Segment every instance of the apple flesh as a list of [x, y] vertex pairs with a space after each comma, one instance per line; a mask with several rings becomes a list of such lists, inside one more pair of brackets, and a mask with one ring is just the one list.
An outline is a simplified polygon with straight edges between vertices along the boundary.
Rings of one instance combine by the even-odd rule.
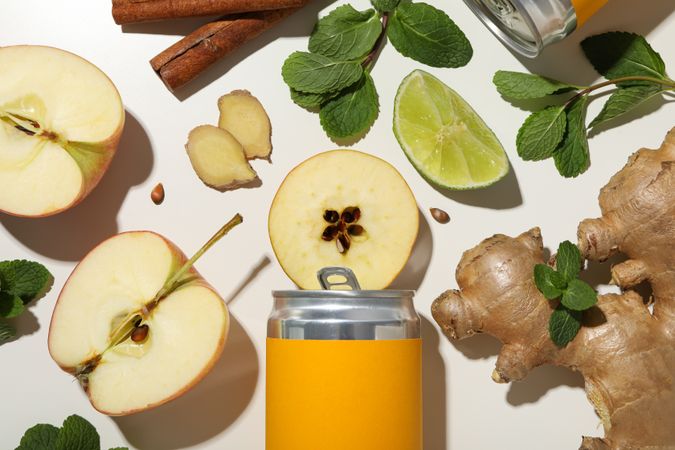
[[94, 188], [106, 170], [116, 150], [123, 127], [125, 114], [119, 94], [111, 80], [95, 66], [79, 56], [56, 48], [23, 45], [0, 48], [0, 207], [0, 211], [19, 216], [36, 217], [52, 215], [74, 206]]
[[126, 415], [160, 405], [182, 394], [204, 377], [220, 356], [225, 343], [229, 324], [228, 310], [223, 300], [192, 266], [193, 262], [221, 236], [242, 220], [237, 216], [189, 261], [173, 243], [159, 235], [148, 231], [121, 233], [101, 243], [80, 262], [63, 287], [54, 310], [49, 331], [49, 352], [56, 363], [64, 370], [76, 376], [87, 393], [93, 406], [101, 412], [110, 415]]
[[284, 271], [302, 289], [318, 289], [317, 270], [330, 266], [341, 266], [353, 269], [363, 289], [382, 289], [388, 286], [403, 268], [409, 258], [418, 233], [419, 217], [416, 201], [409, 187], [398, 171], [388, 163], [374, 156], [353, 150], [336, 150], [319, 154], [305, 161], [291, 171], [278, 189], [269, 213], [269, 234], [273, 249]]

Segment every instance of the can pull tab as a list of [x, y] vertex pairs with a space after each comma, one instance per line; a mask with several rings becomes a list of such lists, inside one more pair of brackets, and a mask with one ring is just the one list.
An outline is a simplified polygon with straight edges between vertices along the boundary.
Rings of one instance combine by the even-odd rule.
[[[355, 274], [351, 269], [343, 267], [327, 267], [320, 269], [317, 273], [317, 278], [323, 290], [331, 290], [335, 287], [342, 287], [347, 286], [351, 288], [351, 290], [361, 290], [360, 286]], [[339, 277], [339, 281], [332, 282], [328, 279], [332, 277]]]

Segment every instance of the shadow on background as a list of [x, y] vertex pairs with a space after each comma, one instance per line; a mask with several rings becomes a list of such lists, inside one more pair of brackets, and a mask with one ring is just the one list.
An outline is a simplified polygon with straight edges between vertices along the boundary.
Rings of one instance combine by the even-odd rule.
[[440, 337], [437, 328], [425, 316], [421, 316], [421, 321], [423, 345], [423, 437], [425, 450], [447, 450], [447, 410], [446, 371], [443, 359], [439, 351]]
[[229, 427], [241, 415], [248, 405], [256, 389], [259, 368], [257, 351], [249, 336], [239, 322], [231, 315], [228, 339], [222, 355], [210, 373], [191, 390], [184, 395], [158, 408], [132, 415], [113, 419], [127, 440], [135, 447], [147, 450], [171, 450], [194, 446], [217, 435]]
[[579, 388], [584, 388], [584, 380], [579, 372], [575, 372], [567, 368], [549, 365], [545, 365], [536, 368], [530, 372], [524, 380], [511, 383], [509, 390], [506, 397], [509, 404], [516, 406], [531, 403], [535, 403], [545, 395], [548, 391], [560, 386], [567, 386]]
[[417, 238], [410, 257], [404, 268], [389, 287], [389, 289], [412, 290], [418, 290], [424, 279], [430, 263], [433, 250], [433, 238], [429, 224], [422, 212], [418, 208], [419, 222], [419, 229]]
[[11, 234], [24, 245], [43, 256], [64, 261], [79, 261], [97, 244], [118, 232], [117, 214], [129, 190], [147, 179], [153, 167], [153, 155], [150, 140], [142, 125], [131, 113], [127, 110], [125, 125], [119, 146], [108, 170], [104, 175], [99, 184], [81, 203], [70, 209], [56, 215], [44, 218], [22, 218], [4, 215], [0, 217], [0, 221], [7, 230]]
[[513, 167], [511, 166], [509, 172], [504, 178], [492, 185], [482, 189], [474, 190], [452, 190], [441, 188], [432, 184], [431, 185], [437, 191], [448, 198], [467, 205], [475, 206], [499, 210], [502, 209], [510, 209], [521, 205], [523, 201], [518, 181]]

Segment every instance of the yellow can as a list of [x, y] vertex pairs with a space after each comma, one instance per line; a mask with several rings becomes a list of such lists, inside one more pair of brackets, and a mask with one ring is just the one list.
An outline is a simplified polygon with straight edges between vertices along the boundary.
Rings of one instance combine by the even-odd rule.
[[266, 402], [266, 450], [422, 450], [422, 396], [420, 319], [414, 309], [412, 291], [366, 291], [358, 289], [358, 284], [349, 269], [327, 268], [320, 273], [326, 287], [331, 288], [326, 278], [339, 274], [346, 276], [353, 290], [289, 291], [274, 291], [274, 307], [268, 323]]

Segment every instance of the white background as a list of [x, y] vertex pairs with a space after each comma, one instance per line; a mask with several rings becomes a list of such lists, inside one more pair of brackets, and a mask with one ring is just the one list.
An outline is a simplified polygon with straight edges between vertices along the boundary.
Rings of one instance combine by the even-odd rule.
[[[264, 449], [265, 322], [271, 303], [270, 290], [294, 287], [276, 263], [267, 237], [266, 216], [273, 194], [288, 170], [314, 153], [337, 147], [322, 132], [317, 116], [293, 105], [279, 73], [282, 62], [291, 51], [305, 49], [316, 16], [333, 8], [328, 0], [318, 0], [265, 35], [230, 55], [175, 97], [167, 90], [149, 67], [148, 60], [205, 21], [192, 19], [121, 28], [112, 22], [109, 1], [75, 1], [3, 0], [0, 4], [0, 45], [41, 44], [64, 48], [91, 60], [109, 75], [120, 91], [127, 110], [127, 126], [112, 166], [96, 190], [80, 206], [52, 218], [31, 220], [0, 216], [0, 259], [28, 258], [43, 262], [56, 277], [51, 292], [14, 323], [22, 333], [19, 339], [0, 347], [0, 449], [15, 448], [24, 430], [38, 422], [57, 424], [74, 412], [89, 419], [100, 431], [104, 448], [122, 445], [143, 449]], [[574, 240], [578, 221], [598, 214], [597, 192], [624, 164], [629, 154], [642, 146], [657, 147], [675, 120], [674, 100], [654, 101], [639, 110], [648, 115], [591, 137], [592, 167], [576, 180], [562, 179], [551, 162], [525, 163], [517, 157], [514, 146], [516, 131], [528, 113], [502, 100], [490, 82], [496, 69], [529, 70], [578, 84], [591, 84], [597, 77], [577, 45], [586, 35], [616, 29], [644, 33], [675, 74], [675, 3], [669, 0], [613, 0], [587, 26], [534, 61], [519, 59], [503, 47], [459, 0], [431, 2], [447, 11], [472, 41], [475, 55], [467, 67], [456, 69], [427, 69], [462, 94], [490, 125], [507, 149], [513, 169], [508, 177], [491, 188], [473, 192], [441, 193], [426, 183], [406, 160], [391, 131], [393, 98], [400, 80], [420, 64], [399, 55], [391, 46], [385, 47], [373, 73], [380, 96], [381, 115], [366, 138], [352, 146], [382, 157], [394, 164], [411, 185], [426, 220], [411, 265], [396, 286], [417, 289], [417, 308], [425, 318], [425, 449], [577, 449], [581, 435], [602, 435], [602, 429], [582, 390], [582, 378], [564, 369], [547, 367], [535, 370], [526, 381], [511, 386], [494, 384], [490, 378], [499, 344], [490, 337], [477, 337], [452, 345], [430, 321], [429, 304], [445, 289], [455, 287], [454, 269], [463, 251], [494, 233], [516, 234], [540, 225], [547, 246], [555, 248], [562, 239]], [[234, 324], [226, 351], [212, 373], [196, 388], [178, 400], [155, 410], [123, 418], [109, 418], [94, 411], [74, 379], [58, 369], [47, 353], [48, 324], [58, 293], [72, 268], [96, 243], [120, 231], [147, 229], [166, 235], [189, 254], [236, 212], [242, 212], [246, 222], [212, 249], [198, 264], [199, 271], [229, 300]], [[221, 193], [204, 186], [193, 173], [183, 147], [188, 131], [197, 125], [217, 122], [217, 97], [234, 89], [250, 89], [265, 105], [273, 123], [274, 163], [253, 162], [264, 184], [260, 188]], [[157, 207], [148, 198], [153, 185], [163, 181], [167, 199]], [[443, 226], [430, 219], [428, 207], [441, 207], [453, 218]], [[595, 264], [589, 277], [598, 282], [609, 278], [607, 265]], [[589, 117], [598, 112], [602, 100], [592, 102]], [[354, 0], [356, 8], [366, 9], [366, 0]]]

